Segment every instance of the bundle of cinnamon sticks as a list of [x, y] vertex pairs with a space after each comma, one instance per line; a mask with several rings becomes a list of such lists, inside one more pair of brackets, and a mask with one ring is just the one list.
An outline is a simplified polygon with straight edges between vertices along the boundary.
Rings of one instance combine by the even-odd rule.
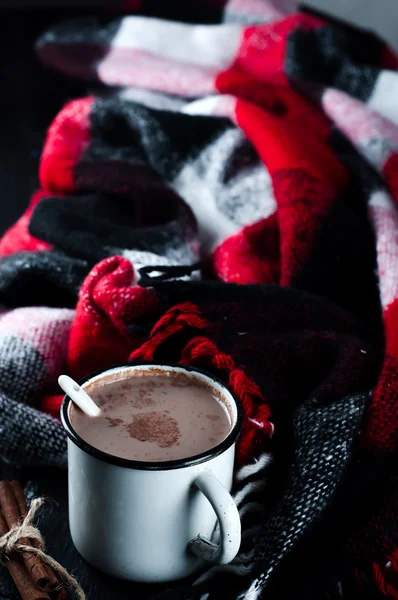
[[[68, 598], [68, 594], [64, 588], [60, 588], [57, 577], [49, 567], [41, 562], [39, 557], [29, 551], [23, 552], [14, 552], [4, 558], [4, 562], [23, 600], [64, 600]], [[19, 525], [28, 513], [28, 510], [23, 489], [19, 481], [0, 481], [0, 537], [9, 532], [14, 526]], [[26, 546], [40, 547], [40, 543], [34, 539], [21, 538], [19, 544]]]

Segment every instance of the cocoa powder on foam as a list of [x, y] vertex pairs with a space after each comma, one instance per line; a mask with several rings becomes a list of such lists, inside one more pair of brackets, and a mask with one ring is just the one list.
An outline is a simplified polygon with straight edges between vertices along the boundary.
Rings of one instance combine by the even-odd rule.
[[148, 441], [156, 443], [160, 448], [169, 448], [178, 443], [178, 440], [181, 436], [179, 428], [176, 420], [165, 413], [154, 411], [133, 416], [133, 421], [125, 427], [128, 432], [132, 437], [141, 441]]
[[[217, 444], [228, 434], [233, 416], [233, 409], [223, 397], [222, 390], [218, 390], [210, 383], [197, 378], [194, 373], [165, 370], [156, 367], [144, 368], [123, 369], [107, 373], [83, 384], [83, 388], [100, 405], [102, 414], [96, 422], [89, 420], [75, 407], [71, 407], [71, 421], [78, 434], [93, 446], [115, 456], [144, 461], [161, 461], [174, 460], [199, 454]], [[223, 412], [230, 417], [227, 422], [223, 420]], [[220, 408], [215, 409], [214, 400]], [[221, 410], [220, 404], [224, 407], [225, 411]]]

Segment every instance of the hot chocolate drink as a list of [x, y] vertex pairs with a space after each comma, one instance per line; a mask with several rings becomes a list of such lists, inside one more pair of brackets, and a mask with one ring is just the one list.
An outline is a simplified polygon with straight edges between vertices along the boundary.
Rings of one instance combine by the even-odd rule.
[[74, 429], [81, 438], [103, 452], [127, 459], [148, 462], [156, 462], [176, 460], [197, 455], [217, 445], [225, 439], [231, 430], [231, 419], [227, 408], [215, 394], [214, 390], [185, 373], [145, 370], [106, 375], [83, 386], [85, 390], [102, 410], [98, 417], [88, 417], [75, 405], [71, 406], [70, 418]]

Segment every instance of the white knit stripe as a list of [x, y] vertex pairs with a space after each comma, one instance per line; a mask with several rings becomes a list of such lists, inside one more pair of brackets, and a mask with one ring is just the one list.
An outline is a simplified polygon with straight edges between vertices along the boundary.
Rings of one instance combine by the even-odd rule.
[[230, 66], [236, 57], [242, 38], [242, 27], [237, 25], [195, 25], [137, 16], [129, 16], [122, 19], [118, 30], [111, 43], [111, 48], [124, 48], [158, 55], [165, 59], [171, 59], [179, 62], [195, 64], [217, 70]]
[[266, 485], [265, 479], [261, 479], [261, 480], [249, 483], [243, 488], [234, 496], [234, 500], [238, 508], [246, 497], [254, 492], [261, 491]]
[[[40, 355], [45, 364], [49, 385], [52, 385], [65, 367], [69, 337], [72, 324], [75, 314], [75, 310], [46, 307], [20, 307], [3, 315], [0, 321], [0, 334], [11, 333], [32, 345]], [[27, 385], [32, 382], [27, 381]]]
[[263, 505], [257, 502], [252, 502], [243, 506], [239, 511], [240, 517], [243, 518], [247, 513], [252, 512], [256, 512], [261, 513], [265, 510], [264, 509]]
[[[233, 153], [242, 142], [242, 133], [232, 128], [217, 137], [195, 160], [186, 164], [171, 183], [176, 192], [183, 197], [194, 213], [198, 226], [200, 245], [202, 256], [207, 257], [227, 238], [239, 232], [244, 226], [252, 224], [273, 214], [277, 208], [273, 192], [271, 177], [265, 167], [259, 162], [250, 172], [244, 169], [238, 171], [233, 179], [226, 184], [222, 179], [225, 174], [225, 166], [229, 156], [225, 149]], [[244, 198], [245, 202], [237, 201], [235, 211], [224, 212], [223, 202], [231, 204], [235, 198]], [[208, 178], [204, 179], [202, 175], [204, 168], [208, 173]]]
[[187, 164], [180, 172], [175, 180], [173, 181], [172, 186], [184, 199], [189, 205], [193, 211], [198, 225], [200, 245], [203, 256], [207, 256], [226, 238], [239, 231], [239, 226], [231, 221], [220, 211], [216, 205], [215, 199], [210, 190], [203, 185], [203, 180], [199, 175], [196, 168], [191, 164]]
[[253, 475], [261, 470], [265, 467], [270, 463], [272, 459], [272, 455], [268, 453], [263, 453], [254, 463], [246, 465], [237, 472], [235, 476], [236, 481], [240, 481]]
[[380, 292], [382, 306], [384, 310], [398, 297], [398, 211], [392, 199], [388, 193], [382, 190], [380, 190], [372, 194], [369, 204], [369, 212], [376, 238], [376, 245], [378, 269]]
[[181, 112], [192, 115], [211, 116], [218, 116], [227, 117], [235, 122], [235, 111], [237, 102], [237, 98], [231, 95], [211, 95], [192, 102], [185, 105]]
[[219, 565], [211, 568], [204, 573], [195, 581], [193, 585], [197, 585], [202, 583], [210, 579], [219, 573], [224, 574], [229, 572], [230, 573], [241, 576], [245, 576], [249, 575], [252, 569], [252, 565], [238, 565], [231, 563], [226, 565]]
[[256, 22], [271, 22], [282, 19], [286, 16], [287, 12], [284, 5], [280, 6], [274, 6], [280, 4], [276, 0], [264, 2], [263, 0], [228, 0], [224, 9], [224, 14], [228, 17], [230, 13], [234, 14], [238, 17], [245, 18], [247, 21], [252, 22], [251, 17], [257, 17]]
[[186, 100], [177, 97], [162, 93], [135, 87], [125, 87], [115, 93], [115, 96], [121, 99], [141, 104], [150, 108], [157, 110], [165, 110], [173, 112], [179, 112], [186, 104]]
[[240, 595], [238, 600], [257, 600], [260, 596], [262, 591], [260, 586], [258, 586], [258, 580], [255, 580], [251, 585], [248, 591], [242, 595]]
[[381, 72], [375, 83], [372, 93], [367, 103], [370, 108], [376, 111], [393, 122], [398, 125], [398, 73], [393, 71], [388, 71], [386, 70]]
[[109, 86], [128, 87], [138, 87], [188, 97], [195, 97], [215, 92], [215, 78], [217, 73], [196, 65], [184, 64], [150, 54], [138, 53], [138, 51], [114, 48], [97, 64], [96, 71], [98, 79]]
[[[336, 89], [327, 89], [322, 96], [322, 106], [325, 113], [348, 138], [363, 156], [380, 172], [390, 156], [398, 151], [398, 126], [390, 119], [383, 116], [358, 100]], [[395, 111], [398, 118], [398, 103]]]

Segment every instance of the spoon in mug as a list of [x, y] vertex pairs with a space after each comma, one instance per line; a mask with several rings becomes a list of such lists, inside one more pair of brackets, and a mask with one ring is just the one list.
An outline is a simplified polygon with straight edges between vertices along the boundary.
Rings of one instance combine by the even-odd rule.
[[101, 410], [87, 393], [70, 377], [66, 375], [61, 375], [58, 379], [58, 383], [61, 388], [71, 399], [87, 416], [92, 417], [99, 416]]

